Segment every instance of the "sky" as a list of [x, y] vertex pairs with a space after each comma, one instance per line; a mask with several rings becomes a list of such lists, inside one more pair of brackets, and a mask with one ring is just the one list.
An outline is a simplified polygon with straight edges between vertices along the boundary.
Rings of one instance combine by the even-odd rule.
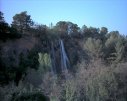
[[99, 28], [103, 27], [107, 27], [109, 31], [114, 31], [118, 30], [121, 34], [127, 35], [127, 0], [0, 0], [0, 11], [2, 11], [4, 13], [5, 21], [11, 24], [14, 15], [19, 13], [23, 11], [27, 11], [27, 15], [31, 15], [32, 20], [40, 24], [46, 24], [48, 27], [52, 21], [53, 25], [54, 25], [59, 21], [70, 21], [74, 23], [78, 24], [79, 27], [83, 27], [81, 26], [85, 25], [89, 27], [91, 26], [94, 27]]

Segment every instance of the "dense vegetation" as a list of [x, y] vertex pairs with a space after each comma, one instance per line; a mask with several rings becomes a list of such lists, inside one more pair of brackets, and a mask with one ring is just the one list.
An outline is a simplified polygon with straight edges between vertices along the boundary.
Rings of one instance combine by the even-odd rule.
[[[14, 15], [12, 24], [10, 26], [4, 19], [3, 14], [4, 13], [0, 12], [0, 98], [3, 101], [58, 101], [127, 101], [127, 54], [127, 37], [121, 34], [117, 31], [108, 32], [108, 28], [104, 27], [100, 28], [88, 27], [85, 24], [81, 29], [78, 25], [68, 21], [60, 21], [55, 25], [51, 24], [50, 28], [46, 25], [38, 24], [32, 20], [30, 15], [28, 15], [26, 11]], [[60, 63], [59, 54], [58, 44], [60, 39], [62, 39], [64, 43], [65, 49], [70, 62], [70, 66], [67, 72], [60, 72], [59, 68], [53, 74], [51, 68], [53, 66], [60, 67]], [[53, 47], [55, 52], [55, 65], [51, 57], [53, 56], [51, 54]]]

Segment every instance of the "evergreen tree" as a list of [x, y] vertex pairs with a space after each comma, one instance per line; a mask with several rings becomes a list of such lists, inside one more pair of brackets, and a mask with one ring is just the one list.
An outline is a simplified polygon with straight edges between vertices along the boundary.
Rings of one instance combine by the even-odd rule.
[[3, 14], [0, 10], [0, 23], [2, 22], [6, 22], [4, 20]]
[[13, 18], [12, 27], [16, 28], [18, 31], [22, 32], [28, 30], [33, 24], [33, 22], [30, 15], [29, 16], [25, 10], [24, 12], [22, 12], [18, 14], [16, 14]]
[[92, 38], [88, 38], [84, 45], [84, 48], [90, 52], [92, 56], [93, 58], [93, 56], [98, 57], [101, 55], [102, 49], [102, 44], [101, 40], [97, 39], [97, 40]]

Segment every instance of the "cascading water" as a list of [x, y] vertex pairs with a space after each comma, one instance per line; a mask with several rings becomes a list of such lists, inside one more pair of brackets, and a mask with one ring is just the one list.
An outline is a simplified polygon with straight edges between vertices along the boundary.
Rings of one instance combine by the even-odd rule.
[[68, 71], [69, 64], [69, 60], [65, 51], [63, 40], [60, 40], [60, 46], [61, 60], [61, 66], [62, 72], [67, 71]]
[[[51, 49], [50, 53], [51, 63], [52, 64], [51, 69], [52, 74], [56, 74], [60, 72], [68, 72], [68, 68], [70, 67], [70, 63], [65, 50], [63, 40], [60, 39], [59, 41], [59, 45], [54, 45], [52, 41], [51, 45]], [[55, 46], [56, 52], [54, 49]]]

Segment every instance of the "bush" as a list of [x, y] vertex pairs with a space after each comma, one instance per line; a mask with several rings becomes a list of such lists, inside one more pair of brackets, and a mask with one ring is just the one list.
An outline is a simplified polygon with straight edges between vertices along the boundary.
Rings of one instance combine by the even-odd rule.
[[115, 77], [113, 72], [112, 71], [107, 69], [108, 68], [95, 68], [93, 71], [96, 73], [90, 73], [91, 76], [88, 79], [86, 83], [86, 95], [89, 100], [90, 101], [101, 101], [112, 100], [114, 101], [116, 97], [117, 88], [118, 88], [117, 86], [118, 84]]
[[0, 97], [2, 100], [3, 101], [49, 101], [49, 98], [43, 94], [43, 92], [39, 89], [35, 88], [30, 84], [26, 83], [25, 85], [23, 81], [22, 83], [21, 80], [18, 86], [15, 86], [15, 84], [13, 82], [7, 85], [8, 86], [0, 87]]
[[19, 95], [18, 93], [14, 93], [12, 97], [11, 101], [49, 101], [48, 97], [45, 96], [41, 93], [43, 92], [30, 92], [26, 93], [23, 93]]
[[45, 53], [44, 54], [42, 53], [38, 53], [39, 57], [38, 62], [39, 60], [39, 66], [40, 72], [44, 73], [44, 72], [52, 70], [51, 69], [51, 59], [49, 54]]

